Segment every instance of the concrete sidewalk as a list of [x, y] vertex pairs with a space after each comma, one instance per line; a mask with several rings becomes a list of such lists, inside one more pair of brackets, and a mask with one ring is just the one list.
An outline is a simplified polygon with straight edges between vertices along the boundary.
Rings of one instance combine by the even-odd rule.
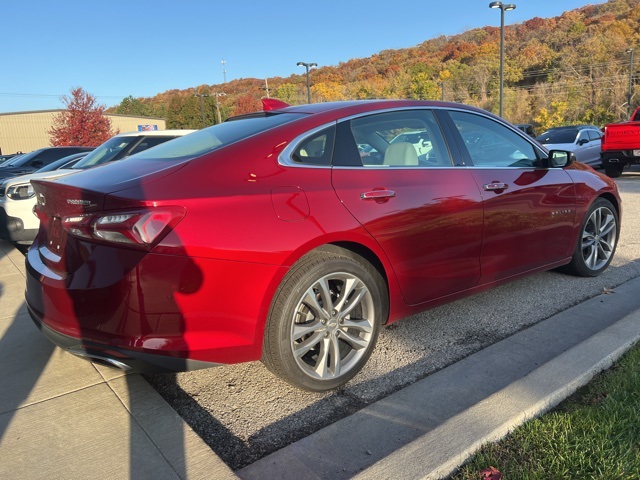
[[37, 329], [28, 315], [24, 302], [24, 256], [5, 241], [0, 241], [0, 479], [205, 479], [237, 478], [230, 470], [140, 375], [124, 375], [116, 370], [93, 364], [55, 348]]
[[640, 336], [640, 278], [618, 287], [613, 294], [596, 297], [508, 338], [430, 376], [239, 471], [234, 474], [139, 375], [129, 375], [79, 359], [54, 347], [35, 327], [24, 306], [24, 257], [7, 242], [0, 241], [0, 478], [41, 479], [59, 478], [72, 479], [202, 479], [253, 478], [330, 479], [437, 478], [447, 475], [483, 443], [497, 439], [516, 426], [561, 401], [627, 350]]
[[597, 373], [607, 368], [640, 338], [640, 277], [615, 288], [612, 294], [597, 296], [488, 347], [432, 375], [236, 472], [243, 479], [279, 478], [284, 479], [436, 479], [448, 476], [485, 443], [498, 440], [514, 428], [556, 405], [587, 383]]

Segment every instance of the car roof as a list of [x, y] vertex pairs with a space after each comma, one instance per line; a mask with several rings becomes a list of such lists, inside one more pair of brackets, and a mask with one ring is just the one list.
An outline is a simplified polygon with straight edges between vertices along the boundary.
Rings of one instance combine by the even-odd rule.
[[270, 112], [285, 113], [320, 114], [324, 113], [341, 114], [354, 114], [362, 112], [375, 111], [379, 111], [386, 108], [421, 107], [435, 107], [458, 108], [468, 111], [474, 111], [486, 114], [489, 112], [470, 106], [457, 103], [425, 100], [400, 100], [381, 99], [377, 100], [361, 100], [330, 102], [297, 105], [273, 110]]
[[126, 137], [149, 136], [167, 136], [171, 135], [176, 136], [181, 136], [198, 131], [193, 129], [169, 129], [167, 130], [158, 130], [140, 131], [136, 131], [126, 132], [115, 135], [115, 137]]
[[573, 130], [577, 130], [577, 131], [585, 129], [593, 129], [600, 130], [600, 128], [596, 126], [592, 125], [586, 125], [582, 124], [584, 125], [575, 125], [567, 126], [553, 127], [546, 130], [546, 132], [556, 131]]

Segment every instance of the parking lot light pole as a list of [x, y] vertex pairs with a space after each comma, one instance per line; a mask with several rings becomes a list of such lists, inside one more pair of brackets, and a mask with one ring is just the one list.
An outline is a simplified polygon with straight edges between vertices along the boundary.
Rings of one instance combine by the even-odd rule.
[[315, 67], [317, 67], [317, 63], [316, 63], [297, 62], [297, 66], [304, 66], [306, 69], [306, 78], [307, 90], [308, 102], [310, 105], [311, 101], [310, 83], [309, 72], [310, 68]]
[[499, 1], [494, 1], [489, 4], [489, 8], [499, 8], [501, 11], [501, 28], [500, 51], [500, 76], [499, 99], [499, 116], [502, 117], [503, 115], [503, 101], [504, 79], [504, 12], [514, 10], [517, 6], [514, 4], [504, 4]]
[[626, 53], [630, 54], [629, 69], [629, 81], [628, 98], [627, 115], [627, 119], [630, 119], [631, 115], [631, 103], [632, 99], [633, 81], [633, 67], [634, 49], [626, 49]]

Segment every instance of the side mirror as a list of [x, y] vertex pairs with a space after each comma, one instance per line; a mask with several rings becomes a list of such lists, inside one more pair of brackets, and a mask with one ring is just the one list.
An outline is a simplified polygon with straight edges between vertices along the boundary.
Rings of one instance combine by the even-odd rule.
[[578, 145], [583, 145], [590, 142], [589, 141], [588, 139], [582, 139], [578, 141]]
[[575, 156], [572, 152], [559, 150], [552, 150], [549, 152], [548, 163], [549, 168], [563, 168], [571, 164], [576, 160]]

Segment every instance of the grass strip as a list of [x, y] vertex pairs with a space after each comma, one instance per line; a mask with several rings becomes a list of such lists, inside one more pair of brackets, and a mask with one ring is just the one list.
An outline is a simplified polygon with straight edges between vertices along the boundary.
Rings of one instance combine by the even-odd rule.
[[494, 467], [502, 474], [504, 480], [529, 479], [622, 479], [635, 480], [640, 479], [640, 347], [636, 346], [629, 351], [610, 369], [598, 375], [588, 384], [553, 410], [536, 419], [530, 421], [516, 429], [500, 442], [484, 446], [469, 463], [462, 467], [456, 475], [452, 476], [453, 480], [483, 479], [482, 470]]

